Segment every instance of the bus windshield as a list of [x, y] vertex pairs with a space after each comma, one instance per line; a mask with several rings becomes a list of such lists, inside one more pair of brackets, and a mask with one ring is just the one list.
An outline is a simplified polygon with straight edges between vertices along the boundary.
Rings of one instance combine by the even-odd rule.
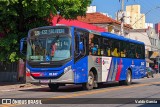
[[27, 50], [27, 60], [32, 61], [59, 61], [67, 59], [71, 57], [71, 37], [70, 37], [67, 35], [61, 35], [63, 36], [58, 35], [57, 36], [53, 36], [44, 38], [33, 38], [29, 39]]

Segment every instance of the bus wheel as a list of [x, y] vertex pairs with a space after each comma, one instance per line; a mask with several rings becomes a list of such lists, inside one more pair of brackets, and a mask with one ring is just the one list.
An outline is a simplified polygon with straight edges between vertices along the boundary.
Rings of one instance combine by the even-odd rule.
[[125, 85], [130, 85], [132, 82], [132, 77], [131, 72], [132, 71], [128, 70], [127, 75], [127, 77], [125, 81], [124, 82]]
[[88, 90], [89, 90], [93, 89], [94, 85], [94, 75], [92, 71], [90, 71], [88, 77], [88, 82], [83, 84], [82, 83], [83, 89]]
[[51, 91], [55, 91], [59, 88], [59, 84], [53, 84], [52, 83], [48, 84], [48, 85], [51, 90]]
[[127, 75], [126, 80], [119, 81], [119, 85], [130, 85], [132, 82], [132, 78], [130, 69], [127, 73]]
[[120, 81], [119, 80], [119, 84], [120, 86], [125, 84], [124, 81], [124, 80]]

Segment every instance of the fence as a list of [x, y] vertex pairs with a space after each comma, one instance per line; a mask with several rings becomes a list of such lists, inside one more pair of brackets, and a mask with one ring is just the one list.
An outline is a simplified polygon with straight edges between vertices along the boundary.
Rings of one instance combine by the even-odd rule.
[[0, 82], [17, 82], [18, 80], [18, 62], [10, 63], [4, 62], [0, 62]]

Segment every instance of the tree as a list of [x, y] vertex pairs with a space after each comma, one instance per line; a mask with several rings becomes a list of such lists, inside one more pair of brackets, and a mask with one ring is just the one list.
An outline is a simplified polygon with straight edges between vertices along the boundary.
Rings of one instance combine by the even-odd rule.
[[82, 16], [85, 15], [86, 10], [87, 6], [91, 3], [92, 0], [0, 0], [0, 61], [9, 61], [13, 62], [17, 60], [21, 57], [22, 57], [19, 52], [19, 43], [20, 39], [27, 36], [27, 34], [28, 30], [36, 27], [50, 25], [51, 23], [50, 19], [55, 15], [58, 13], [63, 17], [67, 19], [74, 19], [78, 16]]

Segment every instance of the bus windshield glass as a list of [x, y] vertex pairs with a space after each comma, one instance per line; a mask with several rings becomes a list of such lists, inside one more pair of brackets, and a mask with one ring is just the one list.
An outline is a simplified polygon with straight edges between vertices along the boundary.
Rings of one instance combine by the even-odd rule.
[[55, 36], [50, 36], [43, 38], [45, 37], [41, 38], [33, 38], [29, 39], [27, 50], [27, 60], [32, 61], [59, 61], [67, 59], [71, 57], [71, 37], [67, 35], [57, 35]]

